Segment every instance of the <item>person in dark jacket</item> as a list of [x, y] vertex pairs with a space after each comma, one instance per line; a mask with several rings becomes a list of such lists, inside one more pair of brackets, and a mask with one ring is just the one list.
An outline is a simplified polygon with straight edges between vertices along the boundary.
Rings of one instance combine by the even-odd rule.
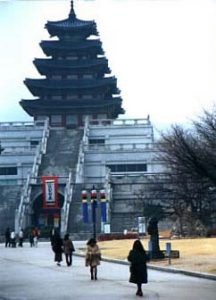
[[54, 259], [55, 262], [57, 262], [57, 266], [61, 266], [62, 257], [63, 249], [63, 243], [62, 238], [61, 238], [59, 233], [56, 231], [54, 236], [53, 238], [52, 249], [55, 254]]
[[10, 233], [10, 228], [8, 227], [5, 232], [5, 247], [9, 246], [10, 248], [10, 235], [11, 231]]
[[129, 282], [137, 284], [137, 290], [136, 295], [139, 296], [143, 296], [142, 287], [142, 283], [146, 284], [148, 282], [147, 273], [147, 268], [146, 263], [149, 259], [142, 244], [140, 240], [136, 240], [133, 245], [133, 249], [129, 251], [128, 260], [131, 263], [130, 268], [130, 277]]
[[72, 240], [70, 238], [68, 232], [66, 235], [65, 233], [63, 244], [64, 252], [67, 266], [71, 266], [72, 264], [72, 255], [75, 250]]

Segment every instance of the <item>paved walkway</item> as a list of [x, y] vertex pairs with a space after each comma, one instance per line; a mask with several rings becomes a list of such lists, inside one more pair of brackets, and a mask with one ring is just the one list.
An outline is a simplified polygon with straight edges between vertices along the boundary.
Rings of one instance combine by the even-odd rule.
[[[53, 254], [49, 243], [39, 243], [38, 248], [30, 248], [28, 244], [24, 244], [24, 248], [5, 248], [3, 244], [0, 245], [0, 300], [79, 300], [87, 299], [88, 300], [109, 300], [138, 299], [135, 295], [136, 286], [128, 282], [129, 274], [129, 269], [128, 265], [110, 263], [102, 261], [98, 271], [98, 281], [91, 281], [90, 276], [89, 269], [84, 266], [84, 259], [81, 257], [74, 256], [73, 261], [73, 267], [67, 267], [64, 261], [61, 267], [57, 267], [53, 261]], [[216, 281], [192, 277], [179, 274], [161, 272], [153, 270], [149, 270], [149, 283], [143, 287], [144, 295], [143, 299], [149, 299], [153, 300], [160, 299], [169, 300], [173, 299], [178, 300], [216, 300]], [[75, 242], [75, 247], [79, 244]]]

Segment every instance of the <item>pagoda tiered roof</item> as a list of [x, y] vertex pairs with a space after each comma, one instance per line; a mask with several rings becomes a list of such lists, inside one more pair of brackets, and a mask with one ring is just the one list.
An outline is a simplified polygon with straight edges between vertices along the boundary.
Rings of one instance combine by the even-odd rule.
[[54, 74], [59, 71], [61, 72], [63, 71], [78, 72], [84, 70], [98, 71], [108, 74], [111, 72], [108, 66], [108, 60], [104, 57], [100, 57], [102, 58], [98, 58], [90, 60], [78, 60], [72, 61], [68, 60], [64, 60], [42, 59], [36, 59], [35, 58], [34, 63], [40, 73], [40, 74], [44, 75], [51, 72]]
[[24, 110], [36, 119], [41, 116], [47, 116], [52, 124], [53, 120], [58, 119], [59, 124], [65, 126], [69, 123], [75, 121], [77, 126], [83, 125], [83, 115], [90, 115], [91, 118], [115, 118], [124, 111], [121, 106], [122, 102], [120, 95], [120, 91], [117, 86], [117, 79], [113, 76], [106, 76], [111, 73], [108, 65], [108, 61], [104, 55], [101, 42], [99, 39], [95, 21], [84, 21], [77, 18], [73, 6], [73, 1], [71, 1], [71, 10], [68, 18], [60, 21], [48, 21], [45, 26], [51, 36], [55, 36], [58, 38], [50, 41], [45, 40], [40, 43], [42, 49], [46, 56], [52, 56], [49, 58], [34, 59], [34, 64], [41, 75], [45, 75], [45, 78], [37, 79], [31, 79], [27, 78], [24, 82], [32, 95], [39, 98], [32, 100], [22, 100], [20, 103]]
[[109, 110], [116, 118], [119, 113], [125, 113], [121, 107], [122, 99], [121, 97], [111, 97], [104, 99], [98, 99], [84, 100], [85, 104], [83, 106], [83, 99], [70, 101], [71, 100], [52, 100], [48, 99], [44, 101], [45, 100], [37, 99], [31, 100], [23, 99], [20, 103], [23, 108], [28, 114], [32, 116], [36, 113], [40, 114], [47, 113], [47, 114], [54, 113], [58, 113], [60, 108], [63, 113], [71, 113], [69, 112], [75, 113], [80, 111], [90, 113], [94, 113], [96, 108], [98, 113], [103, 113]]
[[96, 24], [94, 20], [89, 21], [85, 20], [81, 20], [76, 17], [73, 6], [73, 1], [71, 4], [71, 10], [68, 18], [63, 20], [57, 21], [48, 21], [45, 27], [48, 31], [51, 36], [59, 36], [72, 33], [73, 34], [76, 32], [82, 32], [82, 35], [88, 36], [91, 35], [98, 35], [98, 30], [97, 32]]
[[89, 79], [71, 80], [63, 80], [41, 79], [26, 79], [24, 82], [33, 95], [36, 96], [41, 95], [46, 93], [50, 93], [54, 95], [59, 95], [64, 90], [72, 92], [76, 92], [89, 93], [89, 89], [93, 93], [102, 89], [110, 92], [114, 94], [119, 94], [120, 92], [116, 85], [116, 81], [117, 81], [115, 77], [108, 77], [106, 78]]
[[89, 53], [94, 53], [102, 55], [104, 54], [104, 52], [102, 48], [102, 44], [100, 40], [96, 39], [91, 39], [93, 40], [86, 40], [77, 42], [65, 41], [58, 40], [48, 41], [42, 41], [40, 44], [41, 48], [42, 48], [44, 53], [49, 56], [54, 54], [55, 53], [59, 53], [57, 54], [64, 53], [78, 53], [76, 52], [82, 53], [91, 52]]

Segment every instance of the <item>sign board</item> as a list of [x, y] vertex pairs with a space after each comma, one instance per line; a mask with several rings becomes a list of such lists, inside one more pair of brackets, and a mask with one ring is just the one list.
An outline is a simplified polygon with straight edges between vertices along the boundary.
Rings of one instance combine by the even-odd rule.
[[43, 208], [58, 208], [58, 177], [56, 176], [44, 176], [42, 177], [43, 185]]
[[110, 232], [110, 224], [104, 224], [104, 233], [109, 234]]
[[145, 217], [138, 217], [138, 230], [139, 234], [145, 234], [146, 232], [146, 221]]

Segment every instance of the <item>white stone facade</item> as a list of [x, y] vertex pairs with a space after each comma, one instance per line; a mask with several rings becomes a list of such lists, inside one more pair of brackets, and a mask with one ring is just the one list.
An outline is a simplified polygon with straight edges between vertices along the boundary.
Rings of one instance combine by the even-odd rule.
[[127, 164], [132, 165], [146, 164], [146, 170], [144, 171], [116, 171], [115, 174], [134, 174], [138, 173], [142, 174], [151, 173], [158, 173], [163, 172], [164, 168], [162, 164], [158, 161], [157, 156], [158, 153], [155, 146], [153, 127], [149, 119], [139, 119], [135, 120], [129, 119], [122, 120], [117, 120], [111, 121], [104, 125], [103, 126], [103, 121], [98, 121], [98, 124], [94, 125], [90, 122], [88, 132], [88, 142], [85, 146], [84, 182], [88, 183], [98, 183], [103, 181], [106, 173], [106, 166], [115, 165], [123, 165]]

